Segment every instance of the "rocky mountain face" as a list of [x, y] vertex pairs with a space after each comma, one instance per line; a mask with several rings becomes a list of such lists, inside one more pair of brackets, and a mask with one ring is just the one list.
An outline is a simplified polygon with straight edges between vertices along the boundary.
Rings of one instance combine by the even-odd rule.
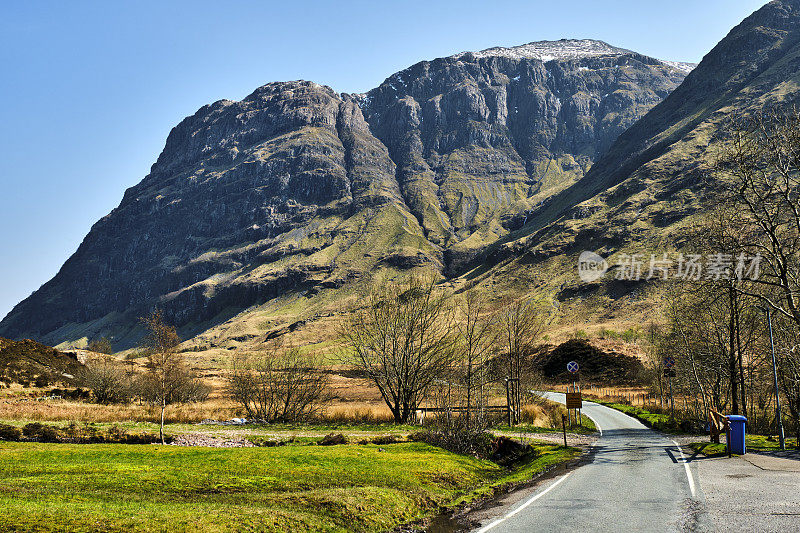
[[577, 181], [621, 133], [680, 84], [689, 66], [681, 68], [597, 41], [565, 41], [533, 43], [514, 48], [497, 48], [475, 53], [468, 52], [415, 65], [388, 78], [382, 85], [363, 96], [363, 110], [373, 133], [386, 145], [397, 168], [397, 182], [407, 204], [419, 221], [429, 241], [443, 250], [442, 260], [448, 273], [456, 272], [475, 253], [523, 223], [527, 214], [553, 194]]
[[494, 49], [422, 62], [394, 75], [367, 94], [346, 95], [311, 82], [268, 83], [240, 102], [223, 100], [204, 107], [174, 128], [150, 174], [126, 192], [119, 206], [95, 224], [79, 248], [56, 275], [0, 322], [0, 335], [13, 338], [32, 337], [52, 344], [111, 335], [122, 348], [136, 338], [136, 318], [155, 306], [163, 307], [168, 318], [190, 335], [289, 293], [312, 298], [382, 273], [426, 266], [450, 275], [487, 246], [524, 225], [528, 216], [581, 178], [622, 132], [679, 85], [692, 65], [665, 62], [595, 41], [557, 41]]
[[701, 212], [708, 198], [714, 194], [715, 181], [710, 168], [725, 137], [724, 127], [729, 117], [757, 112], [764, 107], [797, 104], [800, 100], [800, 0], [776, 0], [759, 9], [736, 27], [710, 51], [677, 89], [621, 135], [578, 182], [551, 198], [551, 202], [530, 215], [527, 226], [502, 245], [495, 247], [488, 263], [497, 265], [493, 275], [502, 278], [526, 265], [561, 262], [569, 255], [569, 274], [554, 278], [564, 298], [596, 294], [619, 299], [620, 289], [612, 283], [582, 284], [577, 278], [574, 258], [581, 250], [592, 250], [608, 258], [619, 252], [629, 253], [680, 248], [685, 240], [685, 225], [695, 213]]

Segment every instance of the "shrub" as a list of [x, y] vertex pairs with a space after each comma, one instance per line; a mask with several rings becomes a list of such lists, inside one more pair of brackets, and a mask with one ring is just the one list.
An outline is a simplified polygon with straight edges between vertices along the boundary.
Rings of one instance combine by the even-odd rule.
[[100, 404], [121, 403], [129, 401], [131, 394], [130, 379], [121, 365], [111, 358], [104, 358], [87, 365], [84, 377], [84, 384], [90, 391], [95, 401]]
[[60, 433], [58, 429], [51, 426], [47, 426], [37, 422], [33, 423], [30, 423], [24, 426], [22, 430], [23, 435], [29, 439], [38, 441], [39, 442], [59, 442]]
[[394, 444], [400, 442], [400, 440], [397, 436], [393, 435], [384, 435], [382, 436], [377, 436], [373, 438], [371, 442], [378, 445], [383, 445]]
[[322, 438], [318, 443], [320, 445], [340, 445], [347, 444], [347, 440], [343, 434], [335, 434], [331, 433]]
[[472, 455], [480, 457], [487, 458], [491, 456], [493, 452], [492, 445], [493, 435], [487, 432], [482, 431], [478, 432], [471, 432], [464, 430], [457, 431], [421, 431], [413, 433], [409, 436], [409, 440], [426, 443], [456, 453], [464, 455]]
[[262, 353], [246, 355], [237, 355], [230, 379], [230, 391], [235, 401], [240, 404], [250, 418], [260, 419], [269, 422], [292, 422], [311, 418], [318, 414], [322, 405], [327, 399], [327, 375], [318, 371], [319, 361], [313, 356], [303, 355], [298, 348], [285, 349], [272, 343]]
[[22, 436], [22, 431], [17, 427], [5, 424], [0, 424], [0, 440], [9, 441], [19, 441]]

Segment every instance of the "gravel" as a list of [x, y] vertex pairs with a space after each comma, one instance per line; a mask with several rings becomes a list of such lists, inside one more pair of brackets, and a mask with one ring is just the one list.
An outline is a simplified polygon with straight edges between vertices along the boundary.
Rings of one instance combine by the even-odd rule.
[[225, 438], [215, 437], [200, 433], [194, 433], [190, 434], [184, 434], [178, 436], [169, 444], [175, 446], [199, 446], [225, 448], [254, 447], [255, 445], [247, 439], [241, 438]]

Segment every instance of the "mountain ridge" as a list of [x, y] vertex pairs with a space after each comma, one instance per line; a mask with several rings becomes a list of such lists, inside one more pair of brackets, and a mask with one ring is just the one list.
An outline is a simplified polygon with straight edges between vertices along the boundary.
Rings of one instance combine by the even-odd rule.
[[55, 344], [66, 341], [79, 344], [101, 335], [112, 336], [119, 347], [133, 345], [141, 332], [135, 319], [157, 304], [189, 337], [288, 294], [314, 302], [325, 301], [324, 291], [337, 291], [380, 275], [424, 267], [451, 274], [485, 247], [521, 225], [530, 210], [581, 177], [614, 138], [682, 82], [685, 73], [656, 59], [628, 52], [544, 62], [534, 58], [483, 57], [441, 58], [423, 61], [393, 75], [364, 95], [349, 95], [309, 81], [273, 82], [259, 87], [241, 101], [221, 100], [203, 107], [174, 127], [148, 176], [126, 191], [119, 206], [98, 222], [55, 277], [18, 305], [0, 323], [0, 333], [10, 337], [30, 336]]
[[[532, 213], [527, 226], [485, 251], [483, 268], [500, 277], [523, 264], [574, 261], [582, 250], [594, 251], [609, 259], [616, 254], [679, 248], [686, 240], [686, 224], [713, 197], [716, 185], [712, 166], [716, 151], [724, 139], [724, 127], [729, 117], [756, 112], [765, 107], [800, 102], [800, 3], [796, 0], [774, 0], [745, 19], [713, 48], [677, 89], [617, 138], [610, 148], [580, 180], [553, 197], [551, 203]], [[573, 270], [568, 276], [558, 276], [556, 292], [565, 300], [613, 295], [612, 300], [619, 300], [619, 295], [644, 290], [639, 284], [630, 284], [625, 290], [611, 282], [582, 284]]]

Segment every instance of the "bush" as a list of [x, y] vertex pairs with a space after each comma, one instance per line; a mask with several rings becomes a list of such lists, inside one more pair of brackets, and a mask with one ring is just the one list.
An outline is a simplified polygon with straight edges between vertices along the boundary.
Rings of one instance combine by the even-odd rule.
[[248, 355], [237, 355], [230, 378], [230, 391], [234, 399], [245, 410], [248, 418], [260, 419], [269, 422], [292, 422], [309, 419], [317, 415], [327, 398], [327, 376], [318, 370], [319, 362], [316, 357], [304, 355], [296, 348], [284, 349], [277, 345], [269, 345], [264, 352]]
[[439, 447], [457, 454], [466, 455], [471, 455], [484, 458], [490, 457], [493, 453], [493, 448], [492, 444], [494, 437], [492, 434], [484, 431], [476, 432], [471, 432], [464, 430], [456, 431], [421, 431], [413, 433], [409, 436], [409, 440], [420, 442], [424, 442], [430, 445]]
[[502, 465], [506, 465], [512, 463], [527, 453], [531, 448], [519, 442], [510, 438], [503, 436], [498, 436], [492, 440], [491, 445], [492, 452], [490, 457], [492, 461]]
[[17, 427], [5, 424], [0, 424], [0, 440], [9, 441], [19, 441], [22, 436], [22, 431]]
[[383, 445], [394, 444], [400, 442], [400, 440], [397, 436], [393, 435], [384, 435], [382, 436], [378, 436], [373, 438], [371, 442], [378, 445]]
[[322, 438], [318, 443], [320, 445], [340, 445], [347, 444], [347, 440], [343, 434], [335, 434], [331, 433]]
[[35, 423], [30, 423], [24, 426], [22, 430], [23, 435], [29, 439], [41, 442], [60, 442], [60, 433], [58, 429], [54, 427], [44, 425], [37, 422]]
[[129, 377], [121, 365], [111, 358], [104, 358], [87, 365], [83, 380], [86, 387], [90, 389], [93, 397], [96, 402], [101, 404], [122, 403], [129, 401], [131, 396], [131, 386]]

